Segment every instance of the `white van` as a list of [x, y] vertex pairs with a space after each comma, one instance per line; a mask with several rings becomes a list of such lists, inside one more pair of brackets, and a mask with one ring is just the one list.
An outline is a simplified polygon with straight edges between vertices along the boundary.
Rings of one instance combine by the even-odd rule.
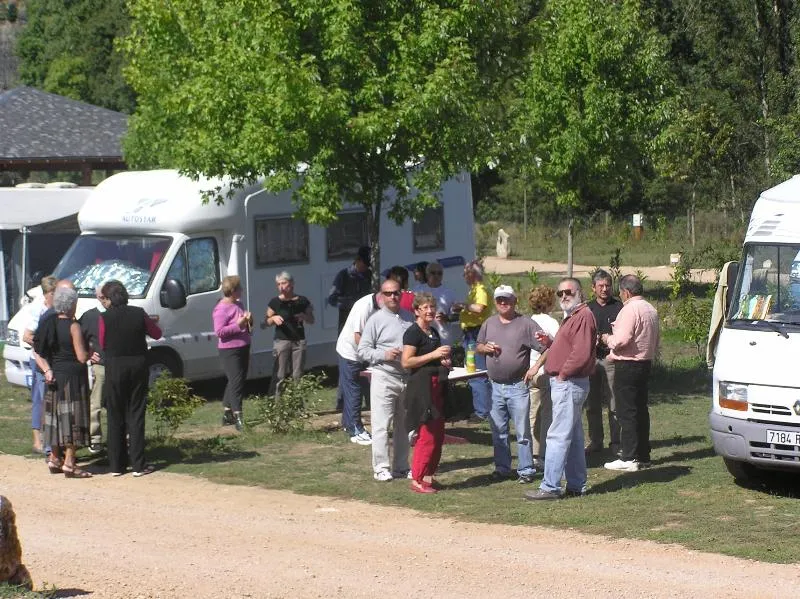
[[[213, 201], [204, 204], [202, 192], [217, 189], [224, 197], [231, 188], [229, 179], [192, 181], [173, 170], [118, 173], [99, 183], [78, 214], [81, 233], [56, 267], [55, 277], [72, 279], [79, 293], [78, 315], [97, 304], [95, 286], [112, 278], [122, 281], [129, 293], [131, 302], [157, 318], [165, 338], [150, 342], [151, 376], [165, 369], [194, 381], [222, 376], [211, 318], [212, 309], [221, 296], [220, 285], [223, 276], [240, 274], [244, 288], [243, 301], [260, 322], [270, 299], [276, 295], [275, 275], [286, 269], [294, 276], [297, 293], [307, 296], [313, 303], [317, 322], [307, 330], [307, 367], [335, 363], [338, 311], [325, 302], [336, 273], [353, 262], [358, 247], [367, 243], [365, 211], [358, 206], [345, 206], [336, 222], [327, 227], [309, 225], [292, 217], [294, 210], [289, 191], [272, 195], [259, 184], [238, 190], [220, 206]], [[426, 210], [419, 222], [406, 222], [398, 226], [382, 212], [380, 228], [381, 267], [398, 264], [408, 266], [424, 260], [441, 262], [445, 267], [445, 283], [461, 297], [466, 293], [460, 265], [475, 254], [471, 186], [468, 173], [446, 181], [441, 191], [441, 206]], [[30, 373], [28, 359], [30, 348], [19, 342], [26, 319], [24, 306], [9, 323], [10, 330], [4, 349], [6, 378], [12, 383], [24, 386]], [[271, 375], [273, 329], [254, 326], [249, 377], [262, 377]]]
[[726, 296], [720, 287], [717, 297], [724, 314], [717, 327], [712, 323], [711, 340], [718, 331], [713, 364], [713, 400], [710, 415], [711, 436], [716, 453], [722, 456], [730, 473], [740, 481], [755, 477], [763, 470], [782, 470], [800, 473], [800, 333], [800, 175], [762, 193], [754, 206], [746, 235], [740, 263], [730, 263], [723, 269], [732, 275], [719, 282], [722, 287], [730, 282], [731, 290]]

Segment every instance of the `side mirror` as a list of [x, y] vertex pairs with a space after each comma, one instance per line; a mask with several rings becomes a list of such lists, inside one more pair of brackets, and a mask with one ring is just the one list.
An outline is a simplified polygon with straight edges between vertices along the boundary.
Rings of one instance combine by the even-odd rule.
[[723, 273], [725, 274], [726, 278], [725, 282], [727, 287], [725, 298], [725, 312], [726, 316], [733, 298], [733, 292], [737, 279], [739, 267], [739, 261], [734, 261], [726, 264], [723, 268]]
[[182, 283], [175, 279], [167, 279], [164, 284], [160, 293], [161, 306], [176, 310], [185, 307], [187, 302], [187, 297], [185, 289]]

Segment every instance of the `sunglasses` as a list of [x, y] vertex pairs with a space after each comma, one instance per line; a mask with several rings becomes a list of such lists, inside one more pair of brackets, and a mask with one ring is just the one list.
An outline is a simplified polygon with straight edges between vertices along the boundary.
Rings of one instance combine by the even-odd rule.
[[401, 291], [382, 291], [382, 294], [387, 297], [389, 297], [393, 296], [397, 297], [401, 296]]
[[495, 302], [501, 304], [508, 304], [513, 303], [513, 302], [512, 298], [501, 296], [502, 297], [495, 298]]
[[561, 290], [556, 291], [556, 296], [560, 298], [565, 296], [568, 297], [575, 295], [574, 291], [570, 289], [565, 289]]

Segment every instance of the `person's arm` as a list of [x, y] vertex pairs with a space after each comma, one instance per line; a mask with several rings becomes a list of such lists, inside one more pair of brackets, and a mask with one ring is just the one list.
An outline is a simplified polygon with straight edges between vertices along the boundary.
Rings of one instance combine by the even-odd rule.
[[303, 313], [299, 314], [301, 322], [306, 324], [313, 325], [315, 320], [313, 309], [313, 305], [310, 301], [307, 307]]
[[284, 321], [282, 317], [275, 312], [273, 308], [268, 306], [265, 321], [268, 326], [281, 326]]
[[104, 319], [101, 314], [98, 318], [98, 341], [100, 348], [105, 349], [105, 324]]
[[342, 293], [343, 283], [344, 277], [346, 273], [346, 270], [340, 270], [337, 274], [334, 280], [327, 299], [329, 304], [334, 307], [339, 307], [339, 299]]
[[149, 315], [145, 314], [144, 319], [146, 334], [153, 339], [161, 339], [163, 334], [161, 329], [156, 323]]
[[545, 349], [540, 355], [534, 364], [526, 373], [524, 377], [524, 382], [527, 383], [536, 376], [544, 364], [546, 360], [547, 354], [550, 349]]
[[229, 310], [234, 308], [232, 303], [230, 309], [226, 306], [222, 307], [218, 304], [213, 313], [212, 316], [215, 334], [223, 341], [239, 333], [244, 329], [235, 321], [229, 323], [230, 315]]
[[374, 365], [385, 360], [384, 352], [377, 349], [377, 332], [375, 324], [376, 322], [374, 319], [367, 322], [363, 332], [359, 337], [357, 353], [360, 359]]
[[418, 356], [416, 355], [417, 347], [412, 345], [404, 345], [401, 359], [401, 363], [404, 369], [413, 369], [418, 368], [432, 361], [445, 359], [449, 354], [450, 350], [450, 346], [441, 346], [429, 353]]
[[86, 348], [82, 332], [79, 324], [73, 321], [70, 326], [70, 333], [72, 340], [74, 351], [78, 361], [85, 364], [89, 359], [89, 353]]
[[626, 310], [623, 308], [617, 316], [612, 326], [612, 333], [602, 335], [600, 340], [612, 351], [626, 346], [633, 341], [636, 316], [632, 309]]

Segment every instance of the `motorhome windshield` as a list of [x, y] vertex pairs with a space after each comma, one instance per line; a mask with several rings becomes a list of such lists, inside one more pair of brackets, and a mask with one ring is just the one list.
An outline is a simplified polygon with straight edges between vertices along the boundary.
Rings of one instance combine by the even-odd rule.
[[78, 237], [56, 267], [54, 274], [58, 279], [71, 279], [81, 297], [93, 296], [98, 285], [112, 279], [122, 281], [131, 297], [143, 297], [154, 273], [164, 254], [170, 246], [172, 239], [168, 237], [147, 236], [130, 237], [91, 235], [83, 235]]
[[747, 244], [729, 312], [730, 321], [747, 321], [751, 323], [765, 322], [795, 324], [800, 325], [800, 244], [793, 245], [781, 244]]

